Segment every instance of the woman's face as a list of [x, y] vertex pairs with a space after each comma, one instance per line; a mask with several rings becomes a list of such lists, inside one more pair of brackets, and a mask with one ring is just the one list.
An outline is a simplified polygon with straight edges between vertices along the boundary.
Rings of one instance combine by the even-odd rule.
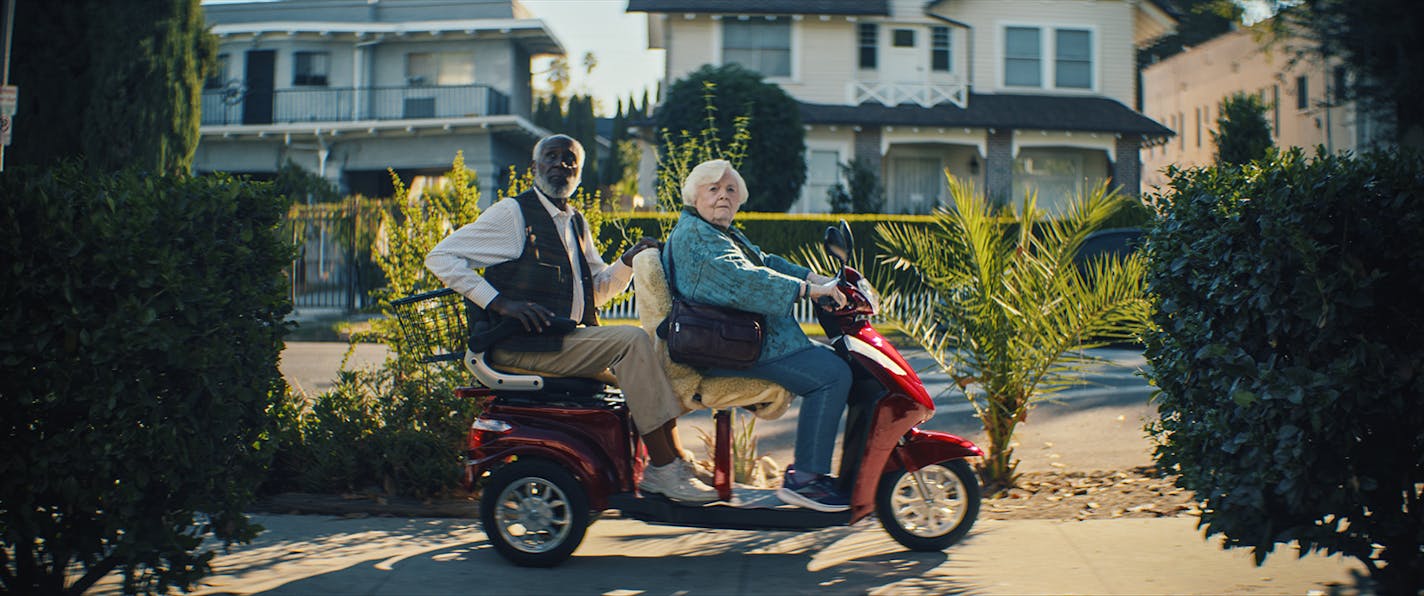
[[696, 192], [695, 207], [699, 215], [704, 219], [714, 224], [725, 228], [729, 226], [739, 207], [739, 197], [742, 191], [737, 185], [737, 180], [729, 169], [717, 181], [699, 186]]

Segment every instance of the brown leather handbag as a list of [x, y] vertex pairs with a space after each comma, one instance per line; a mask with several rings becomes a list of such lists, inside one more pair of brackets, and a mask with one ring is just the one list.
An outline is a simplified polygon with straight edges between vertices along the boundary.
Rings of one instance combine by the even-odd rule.
[[684, 299], [678, 291], [675, 279], [675, 268], [670, 250], [668, 256], [669, 291], [673, 299], [669, 314], [657, 329], [658, 335], [666, 341], [671, 359], [675, 362], [701, 368], [745, 369], [755, 364], [761, 354], [766, 324], [764, 315], [730, 308], [697, 303]]

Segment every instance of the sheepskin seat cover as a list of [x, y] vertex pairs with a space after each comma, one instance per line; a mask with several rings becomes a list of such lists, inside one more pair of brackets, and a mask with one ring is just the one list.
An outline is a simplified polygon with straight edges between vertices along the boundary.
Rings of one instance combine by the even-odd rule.
[[745, 406], [758, 417], [767, 420], [779, 418], [788, 408], [793, 395], [780, 385], [762, 379], [719, 377], [703, 377], [695, 368], [674, 362], [669, 357], [666, 344], [656, 333], [656, 328], [666, 317], [671, 305], [671, 299], [658, 249], [647, 249], [634, 256], [636, 304], [641, 326], [651, 337], [675, 392], [687, 409], [692, 410], [705, 408], [722, 409]]

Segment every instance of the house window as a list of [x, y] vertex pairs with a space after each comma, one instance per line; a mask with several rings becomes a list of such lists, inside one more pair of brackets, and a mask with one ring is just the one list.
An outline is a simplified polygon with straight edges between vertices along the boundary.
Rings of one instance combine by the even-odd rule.
[[1202, 147], [1202, 108], [1198, 107], [1195, 110], [1195, 143], [1196, 147]]
[[299, 51], [294, 53], [294, 63], [293, 86], [328, 86], [328, 77], [330, 70], [330, 54], [326, 52]]
[[1307, 109], [1309, 105], [1308, 84], [1307, 76], [1302, 75], [1296, 78], [1296, 100], [1297, 109], [1302, 110]]
[[469, 85], [475, 82], [473, 53], [460, 52], [443, 52], [439, 53], [421, 52], [413, 52], [406, 55], [406, 83], [411, 86], [446, 85]]
[[946, 72], [950, 70], [950, 36], [949, 27], [932, 27], [931, 62], [931, 67], [933, 71], [942, 71]]
[[[1271, 85], [1271, 134], [1274, 134], [1281, 129], [1281, 85]], [[1262, 89], [1260, 94], [1265, 95], [1266, 91]]]
[[861, 23], [858, 27], [858, 40], [859, 44], [858, 63], [860, 69], [877, 69], [878, 25], [871, 23]]
[[723, 37], [722, 60], [724, 64], [735, 63], [770, 77], [791, 77], [791, 23], [789, 18], [775, 17], [768, 19], [757, 19], [739, 20], [723, 19]]
[[1055, 85], [1060, 88], [1090, 89], [1092, 85], [1091, 37], [1090, 31], [1082, 30], [1058, 29], [1055, 33]]
[[205, 80], [204, 85], [204, 89], [215, 89], [222, 88], [225, 84], [229, 77], [230, 54], [223, 53], [218, 55], [213, 69]]
[[915, 47], [915, 31], [911, 29], [895, 29], [893, 33], [893, 38], [892, 42], [894, 47]]
[[807, 177], [805, 187], [806, 198], [800, 211], [807, 212], [828, 212], [828, 192], [839, 180], [839, 153], [834, 150], [807, 150]]
[[1341, 104], [1346, 101], [1348, 94], [1348, 74], [1346, 68], [1342, 66], [1337, 66], [1334, 70], [1333, 97], [1336, 104]]
[[1038, 87], [1042, 85], [1040, 36], [1038, 28], [1022, 27], [1010, 27], [1006, 29], [1005, 64], [1005, 84], [1009, 86], [1017, 86]]

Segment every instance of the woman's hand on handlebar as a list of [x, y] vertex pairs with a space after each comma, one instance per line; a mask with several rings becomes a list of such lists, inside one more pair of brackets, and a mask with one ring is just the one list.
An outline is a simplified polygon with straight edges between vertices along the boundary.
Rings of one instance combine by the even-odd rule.
[[809, 297], [817, 304], [828, 310], [832, 310], [832, 307], [837, 308], [843, 308], [847, 303], [847, 298], [838, 288], [838, 283], [832, 279], [828, 283], [810, 284], [808, 288]]
[[813, 271], [808, 273], [806, 280], [809, 284], [822, 285], [835, 281], [835, 277], [824, 276]]

